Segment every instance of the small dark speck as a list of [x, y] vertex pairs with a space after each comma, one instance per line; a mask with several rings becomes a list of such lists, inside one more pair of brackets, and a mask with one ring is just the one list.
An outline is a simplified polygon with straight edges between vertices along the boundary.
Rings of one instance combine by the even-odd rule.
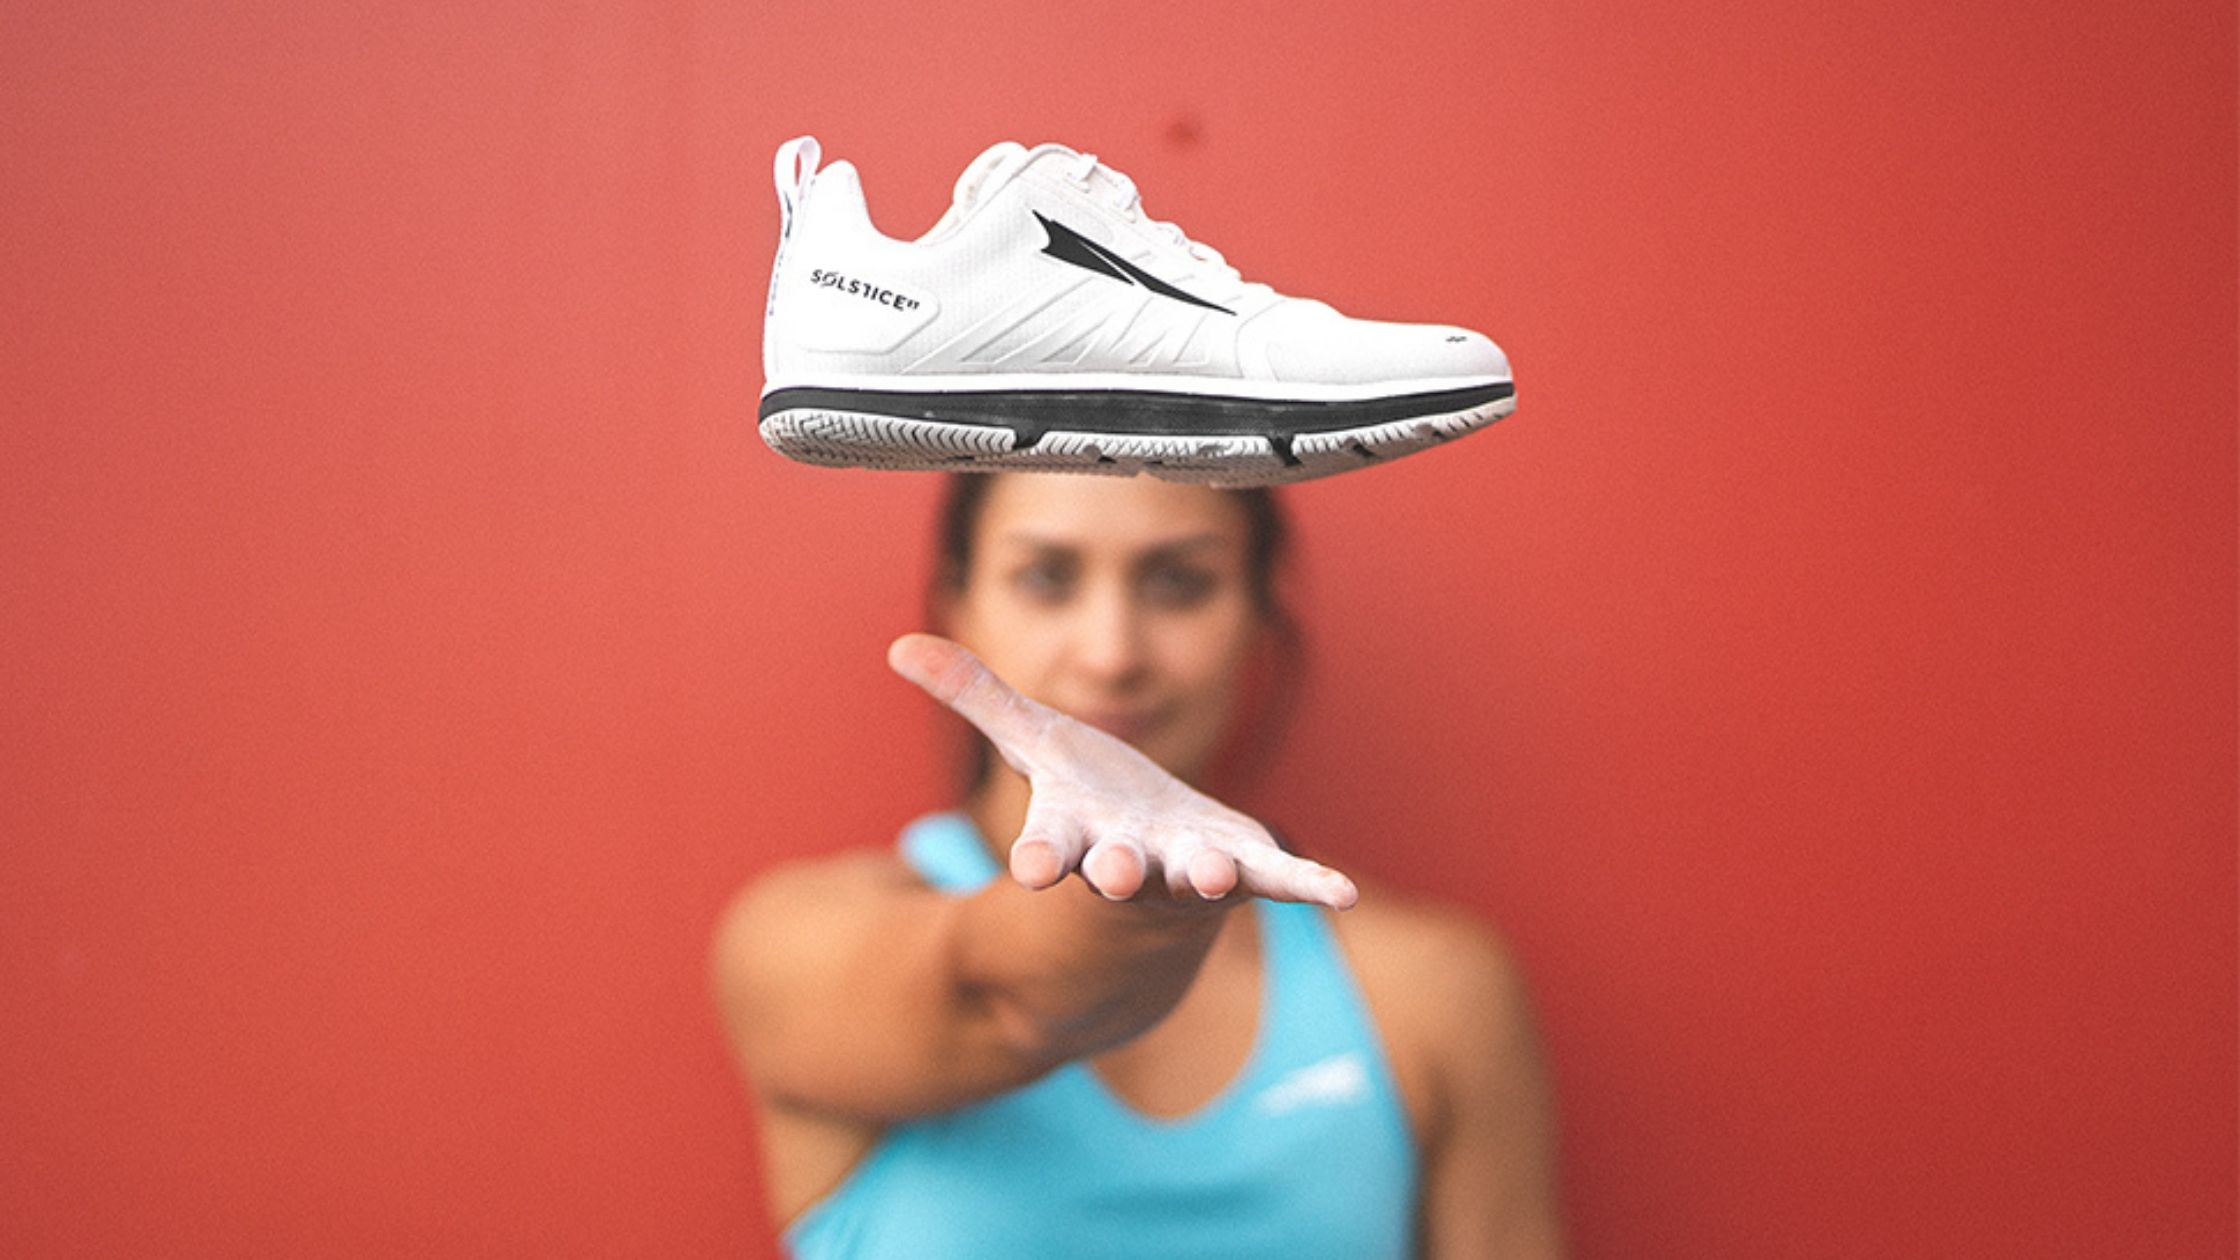
[[1196, 147], [1203, 141], [1203, 125], [1195, 113], [1185, 112], [1176, 115], [1167, 122], [1163, 130], [1162, 138], [1168, 147], [1177, 150], [1188, 150]]

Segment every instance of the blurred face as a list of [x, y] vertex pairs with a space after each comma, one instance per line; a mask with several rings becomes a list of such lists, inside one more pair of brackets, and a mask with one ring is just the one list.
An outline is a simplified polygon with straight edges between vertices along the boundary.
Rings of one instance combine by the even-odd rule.
[[1232, 713], [1240, 672], [1263, 625], [1248, 584], [1248, 525], [1243, 507], [1219, 491], [1138, 477], [1123, 479], [1083, 476], [1006, 474], [989, 487], [974, 533], [973, 567], [947, 605], [949, 633], [1025, 694], [1129, 742], [1178, 777], [1194, 781], [1207, 766]]

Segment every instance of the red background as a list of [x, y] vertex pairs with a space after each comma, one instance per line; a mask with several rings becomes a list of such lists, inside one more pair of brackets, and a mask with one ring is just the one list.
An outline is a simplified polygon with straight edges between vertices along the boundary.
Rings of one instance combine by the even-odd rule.
[[729, 892], [778, 858], [876, 842], [941, 795], [943, 750], [925, 703], [882, 669], [886, 639], [913, 626], [933, 482], [789, 466], [753, 435], [761, 303], [776, 232], [770, 150], [803, 130], [863, 167], [881, 226], [915, 236], [985, 143], [1058, 139], [1104, 154], [1169, 217], [1261, 278], [1363, 315], [1475, 324], [1513, 352], [1522, 410], [1470, 442], [1295, 492], [1317, 657], [1304, 721], [1257, 800], [1355, 870], [1466, 902], [1505, 926], [1536, 983], [1563, 1111], [1565, 1204], [1582, 1257], [2204, 1256], [2235, 1253], [2235, 16], [2231, 5], [1691, 3], [1421, 6], [504, 4], [6, 7], [0, 43], [0, 1236], [7, 1256], [768, 1255], [747, 1113], [704, 996], [704, 941]]

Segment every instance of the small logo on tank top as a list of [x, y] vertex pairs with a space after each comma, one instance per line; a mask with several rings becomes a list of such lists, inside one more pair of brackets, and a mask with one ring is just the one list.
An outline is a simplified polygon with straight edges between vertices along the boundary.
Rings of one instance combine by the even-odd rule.
[[1255, 1101], [1255, 1110], [1264, 1115], [1283, 1115], [1304, 1107], [1340, 1105], [1360, 1100], [1368, 1094], [1369, 1081], [1365, 1067], [1357, 1054], [1346, 1052], [1294, 1070], [1260, 1092]]

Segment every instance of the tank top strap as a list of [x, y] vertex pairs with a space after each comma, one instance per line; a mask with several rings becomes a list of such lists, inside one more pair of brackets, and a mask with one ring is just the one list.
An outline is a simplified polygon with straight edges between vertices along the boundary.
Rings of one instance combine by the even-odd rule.
[[930, 814], [916, 819], [903, 830], [897, 844], [906, 862], [933, 888], [956, 896], [974, 892], [994, 880], [1001, 873], [972, 822], [963, 813], [953, 811]]
[[1304, 1091], [1370, 1098], [1394, 1116], [1401, 1114], [1398, 1093], [1382, 1040], [1326, 912], [1313, 905], [1263, 901], [1257, 904], [1263, 921], [1271, 1027], [1279, 1032], [1272, 1040], [1278, 1061], [1265, 1065], [1268, 1071], [1287, 1075]]
[[1262, 901], [1259, 905], [1269, 992], [1283, 1009], [1272, 1012], [1294, 1039], [1304, 1036], [1320, 1041], [1325, 1033], [1345, 1033], [1359, 1005], [1328, 921], [1318, 907], [1306, 904]]
[[1266, 932], [1285, 971], [1313, 969], [1319, 975], [1326, 964], [1342, 964], [1343, 960], [1326, 912], [1317, 906], [1290, 902], [1262, 901], [1261, 905], [1273, 915]]

